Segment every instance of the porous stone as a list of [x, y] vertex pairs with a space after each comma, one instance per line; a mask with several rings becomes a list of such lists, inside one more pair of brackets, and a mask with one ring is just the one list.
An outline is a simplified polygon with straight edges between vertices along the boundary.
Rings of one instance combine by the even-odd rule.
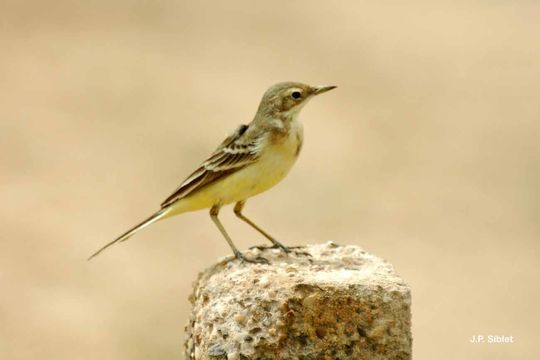
[[269, 260], [270, 264], [255, 264], [225, 259], [200, 273], [195, 283], [190, 300], [193, 306], [190, 318], [186, 328], [185, 350], [187, 359], [203, 360], [288, 359], [411, 359], [411, 291], [389, 263], [368, 253], [356, 246], [340, 246], [330, 242], [325, 244], [311, 245], [296, 250], [311, 254], [290, 253], [286, 255], [278, 249], [250, 250], [244, 254], [249, 258], [260, 256]]

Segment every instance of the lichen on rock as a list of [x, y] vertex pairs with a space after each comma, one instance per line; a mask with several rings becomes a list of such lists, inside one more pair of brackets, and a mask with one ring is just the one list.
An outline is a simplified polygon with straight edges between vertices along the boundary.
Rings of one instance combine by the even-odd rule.
[[202, 272], [194, 284], [194, 290], [190, 298], [193, 308], [186, 330], [185, 350], [187, 359], [225, 359], [229, 360], [244, 359], [411, 359], [410, 304], [410, 290], [389, 263], [368, 253], [356, 246], [340, 246], [330, 242], [322, 245], [310, 245], [300, 249], [312, 256], [292, 252], [287, 255], [276, 249], [253, 249], [246, 252], [247, 257], [261, 256], [269, 260], [270, 264], [243, 263], [236, 260], [223, 260]]

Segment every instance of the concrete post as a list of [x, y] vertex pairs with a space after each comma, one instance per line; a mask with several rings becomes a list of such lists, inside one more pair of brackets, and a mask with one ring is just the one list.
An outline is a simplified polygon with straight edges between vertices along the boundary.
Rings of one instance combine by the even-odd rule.
[[249, 257], [263, 256], [270, 261], [269, 265], [245, 263], [237, 261], [223, 261], [202, 272], [194, 284], [194, 291], [190, 298], [193, 305], [191, 316], [186, 328], [186, 360], [221, 359], [233, 360], [240, 359], [342, 359], [411, 359], [411, 301], [410, 290], [389, 263], [364, 251], [356, 246], [339, 246], [331, 242], [320, 245], [311, 245], [298, 249], [309, 253], [311, 257], [292, 253], [287, 256], [277, 249], [251, 250], [245, 254]]

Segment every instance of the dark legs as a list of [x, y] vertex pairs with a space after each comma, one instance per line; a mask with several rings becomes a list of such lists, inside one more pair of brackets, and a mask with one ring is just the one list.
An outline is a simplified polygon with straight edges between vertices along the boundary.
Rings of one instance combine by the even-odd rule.
[[233, 251], [235, 257], [243, 261], [255, 263], [268, 263], [267, 259], [262, 258], [258, 258], [254, 260], [250, 260], [244, 257], [244, 256], [236, 247], [220, 221], [218, 217], [220, 206], [213, 206], [210, 210], [210, 214], [211, 218], [218, 228], [224, 237]]
[[270, 235], [259, 227], [244, 215], [242, 213], [243, 208], [245, 204], [245, 201], [237, 202], [234, 208], [234, 214], [242, 220], [248, 224], [264, 236], [273, 243], [273, 248], [281, 248], [284, 252], [289, 253], [290, 249], [275, 239]]

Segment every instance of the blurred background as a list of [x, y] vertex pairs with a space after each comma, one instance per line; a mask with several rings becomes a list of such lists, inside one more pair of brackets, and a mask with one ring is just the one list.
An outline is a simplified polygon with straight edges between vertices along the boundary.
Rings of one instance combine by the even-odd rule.
[[[532, 1], [266, 1], [25, 1], [3, 0], [0, 6], [0, 359], [183, 359], [183, 329], [190, 307], [187, 298], [198, 272], [231, 251], [205, 212], [190, 213], [153, 226], [88, 263], [88, 255], [157, 209], [160, 203], [238, 124], [250, 122], [264, 91], [274, 83], [286, 80], [339, 85], [338, 89], [311, 102], [302, 112], [306, 140], [301, 157], [285, 182], [247, 203], [246, 213], [286, 244], [334, 242], [358, 245], [390, 261], [412, 288], [414, 352], [415, 359], [531, 359], [538, 355], [540, 215], [540, 4]], [[240, 248], [267, 242], [225, 208], [221, 219]], [[513, 335], [514, 344], [470, 344], [472, 335]]]

